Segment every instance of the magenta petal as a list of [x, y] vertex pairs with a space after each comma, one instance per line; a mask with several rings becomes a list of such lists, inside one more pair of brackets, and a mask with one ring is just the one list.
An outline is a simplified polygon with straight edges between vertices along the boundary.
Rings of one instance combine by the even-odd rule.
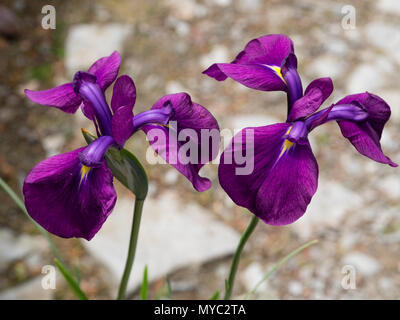
[[[170, 118], [169, 127], [153, 125], [141, 127], [146, 133], [153, 148], [166, 162], [172, 165], [187, 178], [191, 181], [194, 187], [198, 191], [203, 191], [208, 189], [211, 184], [209, 180], [199, 176], [198, 172], [202, 168], [204, 164], [212, 160], [217, 157], [219, 148], [219, 127], [216, 120], [209, 111], [202, 106], [193, 102], [188, 94], [184, 93], [177, 93], [168, 95], [161, 98], [153, 105], [152, 109], [159, 109], [171, 104], [174, 112]], [[187, 144], [186, 141], [180, 140], [181, 135], [186, 136], [186, 134], [191, 137], [195, 154], [190, 154], [190, 161], [184, 161], [180, 157], [180, 153]], [[208, 140], [202, 138], [202, 131], [212, 133]], [[160, 136], [158, 141], [156, 136]]]
[[113, 93], [111, 103], [111, 107], [114, 113], [122, 106], [127, 106], [133, 109], [136, 99], [136, 89], [135, 85], [133, 81], [130, 77], [126, 75], [121, 75], [116, 81], [113, 88]]
[[117, 144], [118, 144], [122, 147], [124, 144], [130, 137], [134, 132], [132, 107], [128, 106], [122, 106], [116, 110], [112, 118], [112, 131], [113, 137]]
[[116, 193], [113, 186], [113, 175], [103, 162], [102, 166], [95, 168], [91, 168], [87, 175], [83, 175], [81, 171], [82, 166], [79, 161], [77, 154], [85, 149], [81, 148], [70, 152], [54, 156], [45, 160], [34, 167], [25, 180], [23, 190], [27, 210], [33, 219], [49, 232], [64, 238], [79, 237], [89, 240], [95, 235], [112, 211], [116, 201]]
[[[219, 176], [220, 184], [235, 203], [248, 209], [265, 222], [272, 225], [287, 224], [296, 220], [303, 214], [317, 187], [318, 167], [308, 143], [294, 145], [290, 148], [284, 149], [285, 136], [290, 126], [287, 122], [263, 127], [247, 128], [236, 135], [231, 144], [222, 154], [219, 169]], [[254, 163], [254, 170], [249, 174], [239, 175], [237, 169], [246, 165], [239, 165], [234, 155], [240, 159], [241, 154], [249, 156], [252, 152], [254, 157], [249, 157], [248, 161]], [[246, 134], [249, 138], [247, 143], [241, 143], [246, 140]], [[255, 139], [250, 139], [252, 131]], [[231, 158], [233, 164], [228, 164]]]
[[309, 84], [305, 91], [304, 96], [296, 101], [295, 102], [289, 114], [288, 121], [295, 121], [299, 119], [307, 116], [315, 112], [330, 95], [333, 90], [333, 84], [331, 78], [321, 78], [313, 81]]
[[75, 93], [73, 87], [73, 83], [67, 83], [50, 89], [39, 91], [34, 91], [26, 89], [24, 91], [27, 97], [32, 101], [39, 104], [58, 108], [63, 111], [67, 113], [75, 113], [79, 106], [82, 101], [81, 97]]
[[305, 213], [306, 209], [317, 189], [318, 183], [318, 165], [308, 142], [307, 144], [296, 144], [286, 153], [280, 158], [274, 167], [270, 170], [269, 174], [257, 193], [255, 214], [266, 223], [272, 225], [286, 225], [295, 222]]
[[219, 63], [214, 66], [218, 67], [221, 72], [227, 76], [252, 89], [260, 90], [265, 91], [286, 91], [286, 85], [280, 77], [271, 69], [265, 66], [253, 64], [246, 65], [238, 64]]
[[103, 91], [107, 89], [116, 78], [118, 74], [121, 62], [120, 54], [116, 50], [109, 56], [103, 57], [98, 60], [89, 68], [88, 72], [96, 76], [98, 82]]
[[[291, 125], [287, 123], [281, 123], [267, 126], [246, 128], [235, 135], [231, 142], [221, 155], [218, 173], [220, 183], [222, 187], [236, 204], [248, 208], [252, 213], [256, 212], [256, 194], [268, 175], [269, 171], [273, 166], [281, 152], [281, 148], [284, 141], [284, 136]], [[248, 174], [239, 174], [239, 168], [243, 168], [247, 166], [242, 159], [242, 155], [247, 161], [248, 167], [251, 172]]]
[[356, 94], [347, 96], [334, 105], [345, 104], [350, 104], [354, 102], [360, 103], [368, 113], [368, 117], [366, 121], [358, 122], [342, 121], [338, 121], [343, 136], [348, 139], [361, 154], [378, 162], [395, 167], [398, 166], [389, 157], [385, 156], [381, 149], [380, 140], [384, 126], [389, 119], [391, 113], [389, 105], [384, 100], [377, 96], [366, 92], [367, 93]]
[[[229, 64], [223, 63], [214, 64], [202, 73], [221, 81], [225, 80], [227, 76], [241, 83], [250, 88], [267, 91], [278, 90], [286, 91], [286, 85], [278, 75], [266, 66], [271, 66], [280, 68], [283, 62], [290, 53], [294, 53], [293, 43], [287, 36], [278, 34], [273, 34], [260, 37], [252, 40], [246, 45], [245, 49], [238, 54], [234, 61]], [[256, 80], [252, 80], [252, 77], [256, 77]], [[267, 80], [262, 78], [267, 76]]]
[[170, 139], [169, 133], [169, 129], [165, 127], [153, 125], [147, 125], [142, 127], [142, 129], [147, 135], [150, 145], [161, 158], [174, 167], [190, 181], [195, 189], [200, 192], [207, 190], [211, 187], [211, 182], [210, 180], [199, 175], [199, 171], [204, 164], [183, 164], [179, 158], [179, 152], [180, 144], [174, 139]]

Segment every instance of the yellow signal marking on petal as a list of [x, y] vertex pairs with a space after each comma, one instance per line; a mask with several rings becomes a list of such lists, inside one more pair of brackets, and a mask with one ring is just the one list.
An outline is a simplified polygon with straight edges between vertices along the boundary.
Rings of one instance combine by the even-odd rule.
[[285, 84], [287, 84], [281, 72], [281, 68], [276, 66], [265, 65], [274, 71], [280, 78]]
[[[283, 144], [281, 152], [279, 156], [279, 158], [288, 150], [292, 147], [294, 143], [287, 139], [286, 138]], [[292, 126], [291, 125], [285, 134], [286, 135], [288, 135], [290, 132], [292, 128]]]
[[84, 165], [82, 165], [81, 172], [81, 177], [80, 181], [82, 182], [82, 181], [88, 174], [91, 168]]

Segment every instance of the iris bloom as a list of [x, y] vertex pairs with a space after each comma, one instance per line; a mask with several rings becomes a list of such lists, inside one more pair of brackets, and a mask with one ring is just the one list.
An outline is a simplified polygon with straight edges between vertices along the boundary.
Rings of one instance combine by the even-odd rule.
[[[292, 223], [302, 216], [317, 189], [318, 179], [318, 165], [310, 146], [308, 139], [308, 134], [317, 127], [331, 121], [337, 121], [343, 135], [363, 155], [375, 161], [395, 167], [396, 165], [381, 151], [380, 140], [383, 129], [390, 116], [390, 108], [381, 98], [368, 92], [347, 96], [328, 108], [317, 111], [322, 103], [332, 93], [333, 87], [330, 77], [314, 80], [307, 88], [304, 97], [297, 100], [293, 106], [286, 122], [261, 127], [245, 128], [234, 137], [231, 143], [222, 154], [219, 169], [219, 183], [236, 204], [247, 208], [266, 223], [272, 225], [284, 225]], [[248, 175], [237, 175], [235, 170], [241, 166], [235, 162], [235, 152], [242, 153], [246, 148], [246, 137], [249, 130], [254, 134], [254, 139], [250, 141], [254, 152], [254, 171]], [[225, 157], [234, 161], [225, 161]]]
[[[106, 151], [112, 146], [122, 148], [127, 139], [135, 132], [150, 125], [167, 129], [169, 121], [176, 120], [181, 128], [190, 127], [197, 129], [218, 128], [217, 123], [211, 114], [201, 106], [192, 102], [188, 94], [182, 93], [163, 97], [148, 111], [133, 115], [133, 109], [136, 98], [136, 90], [133, 80], [124, 74], [115, 81], [110, 109], [103, 93], [116, 78], [120, 65], [120, 56], [116, 51], [108, 57], [101, 58], [86, 72], [78, 71], [74, 77], [74, 81], [48, 90], [40, 91], [25, 90], [27, 97], [37, 103], [54, 107], [68, 113], [73, 113], [80, 107], [85, 115], [94, 122], [99, 137], [87, 146], [73, 151], [51, 157], [36, 165], [25, 179], [23, 190], [26, 208], [33, 219], [48, 231], [63, 238], [80, 237], [89, 240], [96, 234], [112, 211], [116, 201], [116, 194], [113, 184], [113, 175], [104, 158]], [[208, 180], [197, 175], [201, 165], [193, 166], [189, 164], [178, 168], [193, 184], [197, 190], [205, 190], [210, 186]]]
[[229, 77], [250, 88], [258, 90], [269, 91], [282, 91], [287, 92], [289, 112], [296, 100], [302, 97], [303, 93], [301, 80], [297, 71], [297, 59], [294, 53], [294, 48], [292, 40], [285, 35], [277, 34], [266, 35], [250, 41], [231, 63], [216, 63], [212, 65], [206, 70], [203, 73], [220, 81], [222, 81]]

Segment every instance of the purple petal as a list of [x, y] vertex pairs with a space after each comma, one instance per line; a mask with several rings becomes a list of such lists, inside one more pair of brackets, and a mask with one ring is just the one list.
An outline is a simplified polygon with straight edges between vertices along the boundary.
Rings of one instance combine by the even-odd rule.
[[82, 101], [80, 96], [74, 92], [73, 83], [67, 83], [62, 85], [55, 87], [51, 89], [39, 91], [34, 91], [26, 89], [24, 91], [27, 97], [32, 101], [39, 104], [58, 108], [63, 111], [67, 113], [75, 113], [79, 107]]
[[200, 192], [207, 190], [211, 187], [211, 182], [210, 180], [199, 175], [199, 171], [204, 164], [182, 164], [179, 158], [179, 151], [180, 145], [176, 139], [170, 139], [169, 133], [169, 129], [165, 127], [153, 125], [147, 125], [141, 128], [146, 134], [151, 146], [160, 157], [173, 166], [190, 181], [195, 189]]
[[112, 118], [112, 131], [113, 137], [117, 144], [118, 144], [122, 147], [124, 144], [130, 137], [134, 132], [132, 107], [128, 106], [124, 106], [117, 109], [114, 114]]
[[88, 72], [95, 75], [99, 84], [103, 91], [107, 89], [116, 78], [118, 74], [121, 62], [120, 54], [116, 50], [109, 56], [98, 59], [89, 69]]
[[[268, 224], [277, 225], [292, 223], [303, 215], [310, 200], [317, 188], [318, 167], [308, 142], [304, 144], [287, 144], [285, 137], [291, 124], [282, 123], [269, 126], [245, 129], [235, 136], [231, 145], [222, 153], [219, 169], [219, 179], [221, 185], [235, 203], [248, 209]], [[240, 154], [249, 155], [247, 161], [254, 163], [254, 170], [248, 174], [238, 174], [237, 169], [246, 166], [245, 164], [239, 165]], [[250, 138], [253, 132], [254, 138]], [[232, 164], [229, 163], [232, 158]]]
[[257, 194], [256, 205], [256, 215], [262, 219], [265, 223], [272, 225], [285, 225], [293, 223], [297, 220], [305, 213], [306, 209], [317, 189], [318, 183], [318, 165], [308, 142], [307, 144], [296, 144], [284, 155], [281, 158], [272, 169]]
[[[238, 54], [234, 61], [229, 64], [223, 63], [214, 64], [207, 69], [203, 73], [220, 81], [224, 81], [226, 77], [230, 77], [248, 87], [259, 90], [270, 91], [280, 90], [285, 91], [286, 85], [281, 76], [270, 67], [280, 68], [283, 62], [289, 54], [294, 52], [293, 43], [286, 35], [274, 34], [260, 37], [252, 40], [248, 43], [243, 51]], [[258, 78], [254, 81], [252, 77]]]
[[364, 109], [368, 112], [368, 116], [367, 120], [362, 122], [338, 121], [343, 136], [348, 139], [359, 152], [363, 155], [370, 158], [375, 161], [395, 167], [398, 166], [389, 157], [385, 156], [381, 149], [380, 140], [384, 126], [389, 119], [391, 113], [389, 105], [384, 100], [377, 96], [366, 92], [367, 93], [356, 94], [347, 96], [334, 105], [357, 103], [361, 104]]
[[70, 152], [51, 157], [36, 165], [25, 179], [23, 190], [26, 208], [33, 219], [49, 232], [64, 238], [79, 237], [89, 240], [95, 235], [112, 211], [116, 201], [116, 193], [113, 186], [113, 175], [104, 162], [101, 167], [91, 169], [85, 175], [77, 155], [85, 149], [81, 148]]
[[122, 106], [127, 106], [133, 109], [136, 99], [136, 89], [135, 85], [133, 81], [130, 77], [126, 75], [121, 75], [116, 81], [113, 88], [113, 93], [111, 103], [111, 107], [114, 113]]
[[331, 78], [321, 78], [313, 81], [309, 84], [305, 91], [304, 96], [296, 101], [295, 102], [289, 114], [288, 121], [295, 121], [301, 118], [303, 118], [315, 112], [330, 95], [333, 90], [333, 84]]
[[[252, 89], [266, 91], [286, 91], [286, 85], [282, 79], [271, 69], [265, 66], [253, 64], [246, 65], [240, 64], [217, 63], [211, 67], [215, 70], [216, 67], [225, 75]], [[206, 69], [204, 73], [208, 74]]]
[[[204, 164], [212, 160], [218, 155], [219, 145], [219, 127], [217, 122], [210, 112], [202, 106], [192, 102], [190, 97], [186, 92], [164, 96], [153, 105], [152, 110], [164, 108], [171, 103], [174, 113], [170, 118], [169, 127], [163, 126], [149, 125], [142, 127], [148, 136], [151, 145], [160, 156], [168, 163], [172, 165], [187, 178], [191, 181], [194, 187], [198, 191], [203, 191], [208, 189], [211, 184], [209, 180], [199, 176], [198, 172]], [[188, 146], [188, 141], [192, 143], [194, 154], [190, 154], [190, 161], [184, 161], [182, 158], [182, 150]], [[181, 136], [186, 136], [189, 140], [181, 141]], [[202, 133], [210, 133], [210, 135], [202, 138]], [[155, 137], [159, 137], [158, 141]]]

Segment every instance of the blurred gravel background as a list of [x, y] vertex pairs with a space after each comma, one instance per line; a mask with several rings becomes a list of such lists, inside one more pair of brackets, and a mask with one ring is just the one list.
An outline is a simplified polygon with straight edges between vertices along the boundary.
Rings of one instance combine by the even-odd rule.
[[[185, 91], [190, 93], [193, 100], [209, 108], [220, 123], [221, 128], [236, 129], [285, 121], [285, 94], [261, 92], [245, 88], [231, 80], [220, 83], [200, 73], [212, 63], [230, 61], [252, 38], [271, 33], [285, 33], [293, 39], [304, 88], [314, 78], [329, 76], [333, 79], [335, 91], [325, 106], [348, 94], [369, 91], [381, 96], [392, 107], [392, 117], [386, 127], [382, 141], [383, 150], [396, 162], [400, 162], [400, 95], [398, 75], [400, 70], [400, 2], [395, 0], [363, 1], [228, 0], [102, 1], [48, 1], [0, 0], [0, 175], [20, 195], [24, 177], [34, 165], [48, 156], [84, 145], [79, 128], [94, 129], [80, 112], [73, 116], [31, 103], [23, 94], [23, 88], [44, 89], [69, 81], [76, 70], [88, 68], [94, 60], [117, 50], [122, 54], [121, 74], [129, 74], [135, 81], [138, 93], [135, 111], [144, 111], [164, 94]], [[292, 250], [313, 239], [320, 242], [291, 259], [260, 288], [254, 298], [267, 299], [398, 299], [400, 295], [400, 175], [398, 170], [378, 164], [362, 156], [342, 137], [336, 123], [331, 123], [312, 132], [312, 145], [320, 167], [319, 188], [305, 216], [291, 226], [273, 227], [260, 223], [243, 254], [234, 295], [237, 299], [250, 290], [271, 266]], [[127, 146], [145, 165], [150, 177], [150, 195], [145, 208], [138, 255], [130, 287], [130, 298], [138, 298], [137, 289], [144, 265], [148, 264], [152, 298], [165, 297], [166, 278], [170, 279], [173, 299], [208, 298], [218, 289], [222, 288], [239, 235], [245, 228], [251, 216], [243, 209], [235, 207], [218, 184], [216, 164], [207, 165], [201, 173], [214, 181], [212, 189], [198, 195], [184, 178], [168, 165], [153, 166], [146, 163], [147, 144], [144, 134], [139, 133], [132, 137]], [[56, 290], [42, 290], [42, 265], [52, 264], [52, 257], [45, 241], [4, 192], [0, 191], [0, 299], [69, 299], [74, 297], [58, 274]], [[125, 257], [131, 215], [132, 197], [116, 183], [119, 198], [116, 210], [93, 241], [55, 239], [66, 259], [81, 270], [81, 287], [92, 299], [106, 299], [114, 296]], [[50, 4], [56, 8], [56, 30], [41, 28], [42, 6]], [[348, 264], [356, 269], [356, 288], [348, 291], [342, 287], [343, 269]], [[355, 7], [356, 25], [354, 29], [342, 28], [343, 8], [347, 4]]]

